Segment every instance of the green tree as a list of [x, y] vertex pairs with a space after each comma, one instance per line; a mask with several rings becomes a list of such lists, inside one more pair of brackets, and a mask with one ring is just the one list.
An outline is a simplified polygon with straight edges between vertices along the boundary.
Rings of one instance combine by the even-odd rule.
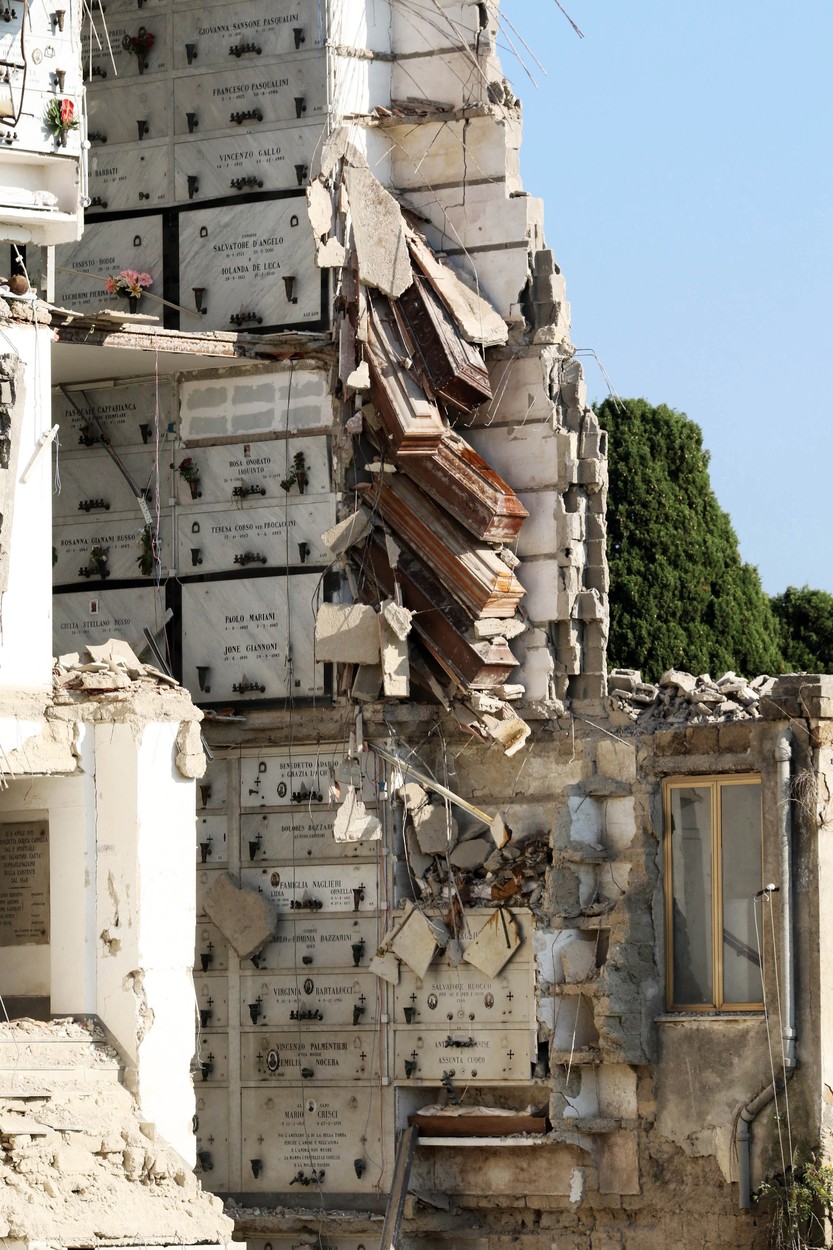
[[727, 514], [721, 509], [712, 489], [708, 471], [709, 453], [703, 448], [701, 429], [684, 414], [663, 405], [655, 408], [643, 399], [607, 400], [596, 408], [602, 427], [608, 432], [609, 478], [607, 549], [610, 568], [611, 627], [608, 653], [610, 665], [638, 668], [648, 680], [655, 680], [669, 667], [717, 676], [730, 668], [747, 676], [782, 671], [778, 626], [756, 569], [740, 560], [737, 538]]
[[790, 671], [821, 673], [833, 673], [833, 595], [821, 590], [814, 590], [805, 585], [801, 589], [791, 586], [782, 594], [772, 597], [770, 602], [780, 629], [780, 643], [786, 667]]

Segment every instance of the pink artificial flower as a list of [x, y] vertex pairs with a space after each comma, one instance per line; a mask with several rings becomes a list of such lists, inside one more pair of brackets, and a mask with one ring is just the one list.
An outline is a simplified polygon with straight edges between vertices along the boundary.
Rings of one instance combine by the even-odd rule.
[[72, 123], [74, 114], [74, 103], [69, 99], [65, 98], [61, 100], [60, 111], [61, 122], [67, 127]]

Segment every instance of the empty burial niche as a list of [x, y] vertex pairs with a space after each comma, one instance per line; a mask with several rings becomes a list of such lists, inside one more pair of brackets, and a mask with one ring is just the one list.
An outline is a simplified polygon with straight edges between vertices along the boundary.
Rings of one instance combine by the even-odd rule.
[[569, 984], [576, 984], [592, 980], [596, 977], [606, 958], [609, 942], [609, 930], [600, 930], [593, 931], [573, 931], [571, 939], [562, 945], [559, 952], [564, 981]]
[[551, 1100], [551, 1114], [554, 1119], [566, 1118], [592, 1118], [598, 1116], [600, 1112], [597, 1072], [594, 1066], [574, 1066], [568, 1073], [566, 1066], [557, 1071], [554, 1080], [554, 1088]]
[[552, 1050], [566, 1054], [587, 1049], [598, 1045], [599, 1039], [590, 1002], [581, 994], [557, 997], [555, 1008], [555, 1015], [552, 1042]]

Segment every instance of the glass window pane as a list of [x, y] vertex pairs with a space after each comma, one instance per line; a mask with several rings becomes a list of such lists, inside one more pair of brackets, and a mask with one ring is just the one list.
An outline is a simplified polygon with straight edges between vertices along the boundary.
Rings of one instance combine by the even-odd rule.
[[761, 969], [754, 924], [754, 896], [762, 887], [761, 807], [759, 783], [721, 786], [722, 890], [723, 922], [723, 1002], [731, 1004], [758, 1003], [762, 1001]]
[[703, 787], [672, 787], [671, 793], [672, 919], [673, 947], [673, 1002], [682, 1005], [708, 1005], [713, 1003], [712, 972], [712, 850], [711, 788]]

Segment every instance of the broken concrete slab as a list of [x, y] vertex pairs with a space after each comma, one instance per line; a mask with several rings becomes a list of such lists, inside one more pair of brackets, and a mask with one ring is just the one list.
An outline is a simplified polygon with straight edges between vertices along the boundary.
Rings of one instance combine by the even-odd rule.
[[410, 782], [401, 787], [400, 791], [421, 851], [426, 855], [445, 854], [449, 847], [455, 844], [457, 833], [457, 821], [449, 817], [444, 803], [433, 803], [427, 791], [418, 783]]
[[348, 785], [345, 798], [336, 814], [333, 826], [333, 833], [335, 841], [340, 843], [362, 841], [375, 841], [381, 838], [382, 829], [380, 821], [373, 813], [368, 812], [359, 792], [352, 785]]
[[384, 696], [395, 698], [407, 698], [410, 693], [410, 679], [409, 648], [407, 640], [403, 640], [384, 614], [379, 614], [379, 624]]
[[390, 599], [384, 602], [382, 606], [382, 613], [385, 619], [398, 638], [404, 641], [410, 633], [413, 614], [410, 610]]
[[372, 526], [372, 517], [370, 511], [362, 507], [324, 532], [321, 536], [323, 542], [330, 552], [335, 556], [339, 555], [366, 536]]
[[400, 962], [396, 955], [391, 951], [380, 948], [369, 962], [369, 971], [394, 986], [399, 984], [400, 976]]
[[260, 950], [273, 939], [277, 923], [277, 912], [271, 903], [260, 893], [242, 887], [227, 873], [221, 873], [205, 895], [204, 904], [206, 913], [230, 944], [241, 959], [249, 958]]
[[371, 381], [369, 367], [367, 361], [362, 361], [348, 376], [346, 380], [346, 385], [354, 390], [359, 391], [369, 390]]
[[349, 203], [360, 280], [365, 284], [378, 289], [393, 298], [398, 298], [412, 283], [413, 277], [402, 212], [397, 202], [367, 168], [347, 166], [345, 170], [345, 181]]
[[492, 844], [484, 838], [477, 837], [457, 844], [449, 855], [449, 861], [452, 866], [467, 871], [471, 871], [482, 867], [492, 850]]
[[517, 924], [511, 912], [501, 907], [496, 909], [490, 918], [464, 952], [463, 959], [491, 978], [498, 974], [523, 942]]
[[315, 660], [320, 661], [371, 665], [380, 663], [380, 639], [377, 614], [372, 607], [360, 604], [345, 605], [325, 603], [320, 605], [316, 616], [315, 633]]
[[508, 330], [505, 322], [501, 316], [482, 295], [471, 289], [459, 274], [440, 262], [424, 239], [413, 231], [408, 230], [408, 241], [416, 262], [443, 303], [457, 323], [465, 340], [487, 346], [500, 346], [507, 342]]

